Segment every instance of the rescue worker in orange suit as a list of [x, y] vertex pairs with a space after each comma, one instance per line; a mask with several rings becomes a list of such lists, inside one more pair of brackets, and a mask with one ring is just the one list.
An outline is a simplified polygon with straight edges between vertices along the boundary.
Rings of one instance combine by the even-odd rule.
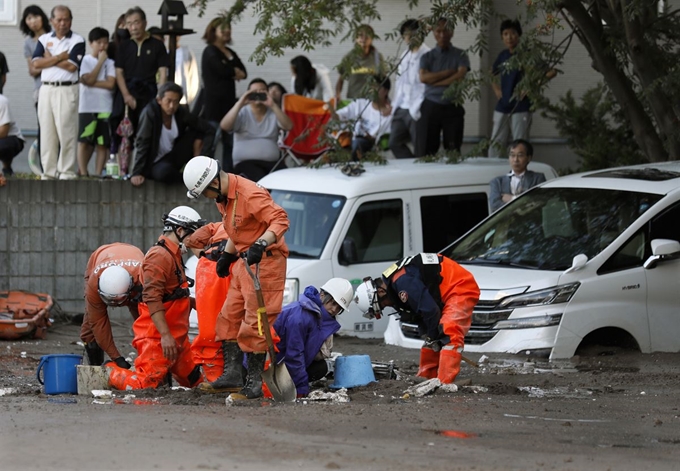
[[120, 353], [114, 342], [107, 306], [126, 306], [134, 320], [138, 317], [138, 305], [141, 295], [140, 270], [144, 255], [140, 249], [131, 245], [122, 243], [114, 243], [101, 246], [93, 252], [88, 261], [84, 276], [85, 284], [84, 294], [85, 310], [80, 336], [85, 345], [86, 356], [89, 364], [99, 366], [104, 362], [104, 352], [120, 367], [129, 369], [130, 365]]
[[419, 331], [425, 342], [421, 349], [418, 376], [431, 379], [438, 378], [442, 384], [449, 384], [454, 381], [460, 370], [464, 338], [470, 327], [473, 309], [479, 298], [480, 292], [474, 277], [466, 270], [452, 260], [441, 255], [429, 253], [421, 253], [400, 260], [384, 271], [381, 278], [367, 279], [357, 287], [354, 300], [367, 318], [380, 318], [385, 307], [392, 307], [399, 312], [402, 320], [418, 324]]
[[182, 257], [184, 251], [183, 240], [204, 224], [197, 212], [186, 206], [179, 206], [163, 217], [164, 229], [156, 244], [145, 255], [141, 269], [141, 275], [143, 287], [142, 300], [139, 305], [139, 316], [133, 325], [134, 337], [132, 344], [138, 352], [133, 371], [121, 368], [111, 362], [105, 365], [110, 368], [109, 385], [118, 390], [153, 388], [163, 385], [169, 372], [181, 386], [193, 387], [202, 381], [200, 367], [194, 363], [188, 339], [189, 319], [191, 305], [188, 280], [184, 272]]
[[205, 225], [186, 238], [184, 244], [193, 251], [199, 258], [195, 271], [195, 301], [198, 320], [198, 334], [192, 342], [191, 347], [195, 363], [202, 366], [204, 376], [207, 381], [214, 381], [222, 374], [224, 366], [223, 353], [221, 347], [221, 343], [215, 340], [216, 333], [215, 328], [218, 315], [226, 304], [227, 294], [231, 277], [219, 278], [216, 272], [216, 263], [223, 251], [228, 238], [222, 222], [213, 222]]
[[[283, 235], [288, 230], [289, 222], [286, 212], [274, 202], [268, 191], [256, 183], [239, 176], [221, 171], [218, 162], [210, 157], [198, 156], [190, 160], [184, 168], [183, 177], [190, 198], [196, 198], [201, 194], [216, 201], [217, 207], [223, 218], [223, 224], [229, 238], [224, 251], [217, 262], [216, 270], [219, 277], [232, 276], [228, 294], [228, 302], [218, 318], [216, 326], [216, 339], [221, 341], [224, 355], [224, 373], [215, 381], [210, 384], [209, 390], [234, 392], [232, 399], [252, 399], [262, 397], [262, 375], [265, 365], [267, 347], [265, 337], [259, 333], [258, 304], [253, 282], [246, 270], [245, 263], [249, 265], [259, 264], [261, 285], [269, 326], [273, 325], [282, 308], [288, 250]], [[244, 386], [242, 381], [240, 360], [242, 352], [246, 353], [248, 374]]]

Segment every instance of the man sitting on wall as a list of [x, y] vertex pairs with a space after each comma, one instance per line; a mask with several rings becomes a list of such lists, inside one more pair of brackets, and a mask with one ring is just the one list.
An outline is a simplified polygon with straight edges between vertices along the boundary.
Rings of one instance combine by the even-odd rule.
[[200, 155], [204, 137], [214, 136], [214, 131], [208, 122], [194, 116], [184, 107], [179, 106], [184, 91], [178, 84], [167, 82], [159, 87], [156, 99], [147, 105], [141, 114], [135, 143], [134, 160], [131, 175], [131, 184], [138, 186], [148, 179], [169, 183], [181, 181], [180, 169], [194, 156]]

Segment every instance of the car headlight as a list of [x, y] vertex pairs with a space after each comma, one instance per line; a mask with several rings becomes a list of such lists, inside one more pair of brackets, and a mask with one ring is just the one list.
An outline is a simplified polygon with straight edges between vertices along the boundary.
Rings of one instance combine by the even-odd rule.
[[283, 298], [283, 306], [291, 303], [297, 301], [299, 294], [299, 280], [292, 278], [287, 278], [285, 282]]
[[574, 283], [557, 286], [545, 289], [507, 297], [500, 302], [497, 307], [498, 309], [546, 305], [565, 303], [569, 301], [575, 293], [580, 285], [579, 281]]
[[516, 329], [533, 328], [553, 326], [559, 324], [562, 316], [562, 314], [551, 314], [553, 315], [548, 315], [525, 318], [510, 319], [497, 322], [492, 328], [494, 330], [499, 329]]

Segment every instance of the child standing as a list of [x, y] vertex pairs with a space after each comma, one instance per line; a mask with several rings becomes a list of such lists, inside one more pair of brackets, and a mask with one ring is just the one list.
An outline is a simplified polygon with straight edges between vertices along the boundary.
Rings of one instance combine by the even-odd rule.
[[110, 145], [111, 133], [109, 122], [113, 104], [113, 97], [115, 86], [115, 68], [114, 61], [108, 58], [107, 52], [109, 32], [105, 29], [100, 27], [96, 27], [90, 31], [88, 38], [91, 50], [90, 54], [83, 58], [80, 69], [80, 83], [78, 155], [79, 172], [81, 176], [88, 176], [87, 167], [94, 148], [96, 145], [96, 155], [95, 170], [97, 176], [101, 175]]

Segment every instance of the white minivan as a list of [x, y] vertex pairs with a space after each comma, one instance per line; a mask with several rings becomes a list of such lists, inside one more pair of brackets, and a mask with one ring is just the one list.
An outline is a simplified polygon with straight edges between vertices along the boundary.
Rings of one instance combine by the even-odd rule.
[[[350, 177], [334, 166], [293, 168], [274, 172], [257, 182], [270, 191], [275, 202], [287, 211], [290, 221], [290, 229], [285, 235], [290, 254], [288, 261], [284, 305], [295, 301], [307, 285], [319, 287], [332, 277], [344, 277], [357, 286], [365, 276], [377, 277], [393, 262], [409, 254], [440, 249], [458, 238], [488, 215], [489, 181], [510, 171], [507, 159], [472, 158], [456, 164], [420, 163], [413, 159], [389, 160], [385, 165], [364, 163], [364, 172]], [[388, 322], [387, 318], [376, 320], [366, 320], [355, 306], [338, 318], [341, 325], [340, 334], [365, 338], [382, 338]], [[546, 164], [531, 162], [530, 169], [542, 173], [549, 179], [557, 177], [554, 169]]]
[[[548, 355], [551, 360], [568, 358], [574, 355], [579, 346], [591, 343], [628, 346], [645, 353], [655, 351], [680, 352], [680, 161], [594, 171], [555, 179], [531, 190], [498, 210], [442, 252], [462, 265], [474, 275], [481, 289], [480, 300], [474, 311], [471, 329], [465, 339], [465, 350], [472, 352], [534, 353]], [[393, 319], [385, 336], [387, 343], [420, 348], [416, 326]]]

